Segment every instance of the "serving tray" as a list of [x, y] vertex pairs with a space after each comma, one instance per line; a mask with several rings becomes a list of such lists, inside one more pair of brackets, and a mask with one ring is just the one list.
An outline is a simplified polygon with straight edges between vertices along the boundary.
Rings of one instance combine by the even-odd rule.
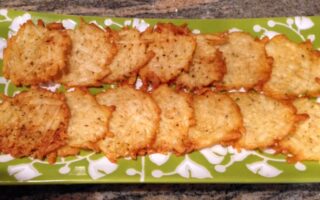
[[[112, 163], [102, 155], [86, 151], [82, 151], [80, 155], [73, 157], [59, 158], [53, 166], [44, 161], [28, 158], [16, 159], [8, 155], [0, 154], [0, 185], [31, 184], [56, 184], [85, 183], [282, 183], [305, 182], [320, 182], [320, 162], [308, 162], [288, 163], [283, 155], [276, 155], [270, 148], [263, 151], [245, 151], [237, 152], [234, 148], [217, 145], [187, 155], [181, 156], [156, 154], [140, 157], [136, 160], [126, 159], [119, 160], [118, 163]], [[207, 33], [229, 31], [245, 31], [257, 37], [272, 37], [278, 34], [284, 34], [294, 41], [299, 42], [311, 40], [315, 48], [320, 47], [320, 17], [293, 17], [271, 18], [239, 19], [148, 19], [126, 18], [116, 18], [92, 16], [81, 16], [85, 21], [104, 26], [109, 26], [114, 29], [118, 29], [124, 26], [134, 27], [141, 31], [158, 22], [171, 22], [177, 24], [187, 23], [189, 28], [195, 33]], [[2, 56], [3, 50], [6, 46], [6, 39], [17, 31], [22, 24], [29, 19], [41, 19], [45, 22], [61, 21], [66, 28], [72, 28], [80, 21], [80, 16], [75, 16], [35, 12], [29, 12], [0, 9], [0, 68], [2, 68]], [[0, 71], [0, 92], [10, 96], [26, 88], [16, 87], [8, 80], [3, 77]], [[100, 88], [90, 88], [91, 93], [98, 93]], [[58, 86], [54, 85], [48, 88], [54, 91]]]

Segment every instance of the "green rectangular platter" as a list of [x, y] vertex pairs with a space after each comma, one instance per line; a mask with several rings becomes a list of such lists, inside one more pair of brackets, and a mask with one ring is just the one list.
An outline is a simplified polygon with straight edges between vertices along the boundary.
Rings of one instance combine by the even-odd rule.
[[[259, 151], [245, 151], [237, 152], [231, 147], [225, 147], [217, 146], [183, 156], [177, 157], [173, 155], [156, 155], [140, 157], [136, 160], [122, 159], [116, 164], [110, 162], [104, 156], [83, 150], [79, 156], [60, 159], [53, 165], [49, 165], [46, 161], [36, 160], [29, 158], [15, 159], [8, 155], [0, 155], [0, 185], [37, 184], [77, 184], [88, 183], [92, 184], [105, 183], [303, 183], [320, 182], [320, 162], [306, 162], [291, 164], [287, 163], [283, 155], [274, 155], [273, 150]], [[292, 41], [301, 42], [311, 40], [315, 48], [320, 47], [320, 17], [292, 17], [270, 18], [238, 19], [150, 19], [116, 18], [93, 16], [75, 16], [46, 13], [9, 10], [4, 8], [0, 10], [0, 68], [2, 68], [2, 52], [5, 47], [8, 36], [17, 31], [20, 24], [31, 18], [33, 20], [41, 19], [46, 22], [61, 21], [66, 25], [73, 26], [82, 18], [86, 21], [96, 23], [102, 26], [108, 25], [113, 29], [118, 29], [124, 26], [135, 27], [142, 31], [148, 26], [160, 22], [171, 22], [175, 24], [186, 24], [195, 33], [208, 33], [230, 31], [245, 31], [256, 37], [271, 37], [277, 34], [286, 34]], [[16, 87], [3, 77], [0, 70], [0, 92], [10, 96], [14, 95], [18, 91], [25, 89]], [[101, 88], [90, 88], [91, 93], [98, 93]]]

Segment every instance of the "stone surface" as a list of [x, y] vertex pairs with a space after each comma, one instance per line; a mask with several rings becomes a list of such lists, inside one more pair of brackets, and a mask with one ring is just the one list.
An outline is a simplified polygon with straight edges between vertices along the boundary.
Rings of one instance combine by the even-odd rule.
[[188, 184], [180, 185], [166, 184], [162, 185], [156, 184], [147, 185], [145, 184], [135, 185], [108, 185], [63, 185], [41, 186], [4, 186], [0, 187], [1, 191], [0, 199], [54, 199], [59, 200], [68, 199], [98, 199], [147, 199], [158, 200], [174, 199], [172, 200], [185, 199], [199, 200], [206, 199], [215, 199], [219, 200], [230, 199], [234, 200], [269, 199], [280, 200], [291, 199], [302, 199], [306, 200], [311, 199], [320, 199], [320, 184], [271, 184], [259, 184], [255, 185], [251, 184], [244, 185], [226, 184], [193, 184], [195, 185]]
[[301, 15], [315, 15], [320, 14], [320, 1], [304, 0], [130, 0], [132, 1], [124, 0], [66, 0], [0, 0], [1, 7], [37, 11], [47, 11], [61, 13], [88, 15], [98, 15], [124, 17], [146, 17], [157, 18], [161, 17], [166, 18], [233, 18], [256, 17], [286, 16]]
[[[149, 0], [133, 0], [129, 1], [125, 0], [69, 0], [0, 0], [0, 8], [7, 8], [32, 11], [46, 11], [69, 14], [90, 15], [97, 15], [125, 17], [179, 18], [234, 18], [257, 17], [290, 16], [301, 15], [320, 15], [320, 1], [302, 0], [189, 0]], [[243, 185], [225, 184], [192, 184], [177, 185], [171, 184], [159, 185], [133, 184], [129, 185], [125, 184], [116, 185], [104, 184], [98, 185], [51, 185], [45, 186], [0, 186], [0, 199], [113, 199], [193, 199], [197, 200], [204, 199], [243, 199], [247, 200], [254, 199], [320, 199], [320, 184], [247, 184]]]

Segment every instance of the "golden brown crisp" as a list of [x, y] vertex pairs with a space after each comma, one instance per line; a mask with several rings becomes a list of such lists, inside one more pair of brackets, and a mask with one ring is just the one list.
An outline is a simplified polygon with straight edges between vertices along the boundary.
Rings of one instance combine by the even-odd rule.
[[55, 156], [54, 157], [55, 160], [57, 156], [63, 157], [72, 156], [76, 155], [80, 153], [80, 148], [71, 147], [67, 145], [66, 145], [62, 147], [58, 149], [58, 150]]
[[67, 67], [68, 58], [71, 48], [71, 40], [67, 33], [63, 30], [50, 30], [44, 26], [41, 21], [37, 26], [31, 20], [23, 24], [16, 35], [12, 37], [8, 40], [8, 47], [4, 50], [3, 69], [3, 73], [6, 78], [11, 80], [16, 85], [36, 85], [40, 83], [44, 83], [53, 81], [53, 79], [60, 75]]
[[160, 24], [162, 23], [156, 25], [155, 29], [150, 28], [142, 34], [143, 39], [149, 42], [148, 51], [151, 51], [155, 53], [154, 57], [150, 61], [147, 65], [140, 70], [139, 74], [142, 80], [145, 85], [150, 81], [154, 87], [158, 86], [161, 83], [166, 83], [177, 77], [182, 71], [188, 71], [196, 45], [195, 38], [190, 34], [188, 29], [184, 26], [176, 26], [170, 23], [166, 24]]
[[[108, 131], [108, 126], [109, 118], [111, 117], [112, 109], [106, 106], [98, 104], [94, 96], [91, 95], [88, 91], [81, 89], [75, 89], [74, 91], [65, 93], [67, 101], [70, 111], [71, 115], [67, 131], [68, 138], [67, 142], [67, 146], [80, 149], [89, 149], [96, 150], [95, 143], [99, 140], [105, 137]], [[73, 152], [78, 153], [74, 149], [70, 148], [72, 152], [66, 150], [69, 149], [65, 148], [59, 152], [59, 155], [71, 155]]]
[[298, 114], [302, 114], [308, 116], [305, 121], [300, 121], [297, 125], [296, 130], [294, 131], [283, 140], [279, 144], [280, 148], [288, 153], [292, 154], [293, 156], [292, 160], [296, 161], [303, 160], [320, 160], [320, 114], [319, 116], [320, 110], [320, 105], [313, 101], [306, 98], [302, 98], [294, 101], [294, 106], [298, 109]]
[[69, 117], [69, 111], [63, 95], [58, 93], [52, 93], [46, 90], [40, 89], [32, 89], [30, 90], [19, 94], [12, 98], [6, 97], [0, 106], [0, 152], [10, 154], [16, 157], [32, 156], [32, 157], [41, 159], [47, 156], [48, 154], [56, 152], [58, 148], [59, 148], [66, 144], [66, 134]]
[[319, 52], [312, 50], [312, 45], [309, 41], [301, 44], [297, 44], [288, 40], [284, 35], [280, 35], [273, 38], [266, 46], [267, 54], [273, 58], [273, 68], [270, 80], [263, 85], [263, 91], [268, 94], [277, 98], [285, 99], [292, 98], [299, 96], [316, 96], [320, 95], [320, 84], [319, 80], [320, 76], [320, 67], [319, 69], [320, 61]]
[[182, 154], [186, 152], [189, 147], [187, 146], [188, 134], [189, 127], [193, 125], [194, 121], [193, 109], [191, 108], [192, 99], [191, 95], [181, 92], [176, 92], [174, 89], [170, 88], [166, 85], [162, 85], [152, 93], [152, 96], [155, 100], [161, 111], [160, 120], [160, 124], [156, 139], [154, 144], [152, 148], [155, 152], [164, 153], [173, 152], [177, 154]]
[[225, 59], [227, 69], [227, 73], [225, 75], [221, 84], [221, 87], [225, 89], [238, 89], [242, 87], [247, 89], [251, 89], [255, 87], [259, 87], [265, 82], [269, 79], [272, 68], [271, 64], [272, 60], [267, 56], [265, 49], [265, 41], [263, 40], [254, 39], [252, 36], [247, 33], [241, 32], [234, 32], [228, 34], [229, 40], [227, 44], [221, 46], [220, 49], [222, 52]]
[[189, 139], [192, 144], [194, 149], [199, 149], [215, 145], [221, 143], [229, 143], [236, 140], [240, 138], [243, 131], [243, 125], [242, 118], [239, 107], [237, 105], [227, 94], [223, 94], [215, 93], [211, 91], [208, 91], [203, 94], [199, 95], [194, 95], [193, 100], [193, 105], [195, 116], [195, 123], [197, 124], [189, 129]]
[[109, 124], [109, 133], [103, 140], [98, 143], [98, 145], [101, 150], [110, 160], [115, 161], [121, 157], [126, 157], [130, 156], [135, 158], [138, 155], [142, 155], [149, 149], [150, 149], [156, 137], [156, 133], [159, 126], [160, 116], [160, 111], [157, 105], [149, 94], [134, 89], [127, 86], [123, 86], [115, 89], [110, 89], [103, 93], [98, 94], [96, 98], [99, 104], [109, 106], [114, 106], [115, 110], [112, 114]]
[[177, 77], [176, 84], [180, 87], [185, 87], [191, 90], [208, 86], [214, 82], [221, 81], [223, 77], [226, 72], [226, 68], [224, 60], [222, 53], [218, 49], [218, 47], [227, 42], [226, 37], [222, 34], [217, 35], [209, 34], [201, 34], [194, 36], [196, 37], [197, 45], [192, 61], [189, 72], [183, 72]]
[[113, 42], [111, 34], [107, 31], [104, 31], [94, 24], [88, 24], [83, 21], [81, 21], [78, 27], [74, 30], [68, 30], [68, 33], [72, 40], [72, 49], [68, 67], [69, 71], [62, 76], [59, 82], [68, 86], [95, 86], [100, 85], [100, 81], [107, 75], [111, 72], [108, 66], [112, 61], [117, 52], [117, 48]]
[[134, 29], [123, 28], [119, 31], [112, 31], [115, 42], [117, 46], [118, 52], [112, 62], [108, 66], [111, 71], [111, 73], [104, 78], [103, 82], [107, 83], [111, 83], [124, 81], [130, 78], [135, 78], [140, 68], [141, 68], [152, 58], [154, 54], [147, 50], [147, 43], [141, 39], [141, 34], [138, 30]]
[[231, 93], [230, 95], [233, 100], [237, 103], [240, 108], [243, 120], [245, 131], [242, 136], [235, 145], [240, 148], [249, 149], [263, 149], [274, 145], [274, 143], [279, 141], [287, 135], [294, 129], [296, 120], [296, 110], [291, 103], [287, 102], [280, 101], [264, 95], [256, 93]]

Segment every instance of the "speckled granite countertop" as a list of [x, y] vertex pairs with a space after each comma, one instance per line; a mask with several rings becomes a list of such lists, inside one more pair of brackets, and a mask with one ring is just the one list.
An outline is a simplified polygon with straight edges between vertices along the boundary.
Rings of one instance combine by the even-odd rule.
[[[89, 15], [99, 15], [123, 17], [143, 17], [166, 18], [233, 18], [256, 17], [287, 16], [302, 15], [320, 15], [320, 1], [304, 0], [208, 0], [149, 0], [133, 0], [129, 1], [125, 0], [69, 0], [0, 0], [0, 7], [34, 11], [47, 11], [59, 13]], [[241, 185], [219, 184], [175, 185], [171, 184], [163, 185], [148, 185], [144, 184], [136, 185], [109, 185], [106, 184], [102, 185], [63, 185], [41, 186], [0, 186], [0, 199], [198, 199], [282, 199], [320, 199], [320, 184], [263, 184], [257, 185], [253, 184]]]
[[316, 0], [240, 0], [156, 0], [68, 0], [0, 0], [1, 7], [13, 8], [17, 9], [35, 11], [47, 11], [61, 13], [88, 15], [99, 15], [119, 17], [142, 17], [165, 18], [235, 18], [256, 17], [286, 16], [301, 15], [320, 15], [320, 2]]

